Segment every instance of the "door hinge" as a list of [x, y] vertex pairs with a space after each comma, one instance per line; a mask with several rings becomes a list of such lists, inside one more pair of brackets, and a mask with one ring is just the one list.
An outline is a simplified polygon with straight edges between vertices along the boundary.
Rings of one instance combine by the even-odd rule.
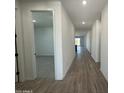
[[19, 72], [16, 72], [16, 75], [19, 75]]
[[18, 53], [16, 53], [15, 56], [18, 56]]
[[15, 39], [17, 36], [17, 34], [15, 34]]

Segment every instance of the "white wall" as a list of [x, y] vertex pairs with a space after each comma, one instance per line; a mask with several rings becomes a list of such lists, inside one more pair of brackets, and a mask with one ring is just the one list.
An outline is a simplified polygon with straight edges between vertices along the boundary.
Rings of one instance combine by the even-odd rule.
[[58, 80], [62, 80], [66, 74], [70, 66], [75, 55], [74, 46], [74, 27], [66, 13], [62, 7], [61, 3], [58, 1], [47, 2], [41, 1], [21, 1], [22, 11], [22, 20], [23, 24], [22, 26], [23, 30], [24, 46], [25, 65], [25, 74], [26, 80], [34, 79], [37, 77], [36, 70], [36, 60], [34, 54], [35, 50], [34, 37], [34, 30], [32, 20], [32, 15], [31, 11], [44, 10], [51, 11], [51, 9], [54, 13], [53, 19], [54, 21], [54, 28], [53, 33], [54, 33], [53, 37], [54, 39], [54, 43], [55, 67], [55, 79]]
[[39, 56], [43, 56], [41, 55], [48, 56], [53, 56], [54, 54], [54, 47], [53, 42], [54, 44], [53, 37], [53, 28], [51, 27], [35, 27], [35, 47], [36, 55]]
[[85, 36], [79, 36], [80, 40], [80, 46], [82, 47], [86, 47], [86, 45]]
[[75, 36], [85, 36], [86, 35], [88, 31], [78, 30], [75, 31]]
[[89, 52], [91, 52], [91, 31], [88, 31], [86, 35], [86, 47]]
[[63, 76], [65, 76], [67, 72], [70, 67], [75, 56], [75, 49], [74, 51], [75, 47], [74, 36], [75, 30], [73, 25], [70, 19], [69, 18], [69, 17], [63, 7], [61, 7], [62, 15], [62, 46], [63, 52], [62, 50], [63, 54]]
[[24, 81], [25, 76], [24, 73], [25, 75], [24, 71], [25, 67], [24, 69], [24, 57], [23, 52], [24, 54], [23, 47], [23, 34], [22, 30], [21, 26], [22, 28], [21, 15], [21, 11], [20, 4], [18, 0], [16, 0], [15, 5], [16, 12], [15, 10], [16, 20], [15, 19], [16, 23], [15, 21], [16, 25], [15, 27], [16, 27], [17, 41], [17, 45], [18, 55], [19, 53], [18, 58], [19, 68], [20, 76], [20, 80], [21, 82]]
[[108, 7], [106, 6], [103, 11], [102, 13], [101, 26], [101, 59], [100, 57], [101, 61], [101, 70], [103, 73], [106, 79], [108, 80]]
[[97, 20], [96, 21], [93, 25], [92, 30], [91, 34], [92, 32], [92, 36], [91, 36], [92, 38], [91, 41], [92, 39], [91, 44], [91, 55], [95, 61], [96, 62], [100, 62], [100, 52], [99, 54], [100, 50], [100, 22], [101, 21]]
[[38, 9], [39, 11], [42, 10], [46, 10], [48, 11], [53, 10], [54, 12], [54, 32], [53, 30], [54, 36], [54, 49], [55, 59], [54, 57], [55, 61], [55, 76], [56, 80], [62, 80], [63, 78], [63, 65], [62, 48], [62, 39], [61, 22], [61, 3], [59, 1], [51, 2], [46, 2], [33, 0], [33, 1], [24, 0], [24, 2], [23, 0], [21, 4], [22, 6], [22, 13], [23, 29], [24, 46], [25, 63], [25, 74], [26, 80], [35, 79], [37, 77], [36, 72], [36, 60], [34, 54], [35, 50], [34, 37], [34, 30], [32, 20], [32, 12], [30, 11], [35, 10], [37, 11]]

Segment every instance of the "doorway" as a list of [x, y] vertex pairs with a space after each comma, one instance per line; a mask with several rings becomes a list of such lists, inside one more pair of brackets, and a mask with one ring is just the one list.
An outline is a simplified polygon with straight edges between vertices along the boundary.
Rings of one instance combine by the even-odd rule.
[[81, 42], [79, 37], [75, 37], [75, 51], [76, 53], [80, 53], [81, 51], [81, 46], [80, 48]]
[[54, 40], [53, 36], [54, 38], [53, 29], [53, 12], [51, 11], [32, 11], [32, 22], [34, 26], [34, 34], [35, 50], [35, 54], [36, 64], [37, 76], [36, 78], [40, 79], [44, 78], [49, 79], [55, 79], [54, 63]]
[[85, 37], [83, 36], [75, 36], [75, 49], [76, 53], [81, 53], [84, 49], [85, 51], [85, 45], [86, 47], [85, 42]]
[[75, 39], [75, 45], [80, 46], [80, 39], [81, 38], [77, 37]]

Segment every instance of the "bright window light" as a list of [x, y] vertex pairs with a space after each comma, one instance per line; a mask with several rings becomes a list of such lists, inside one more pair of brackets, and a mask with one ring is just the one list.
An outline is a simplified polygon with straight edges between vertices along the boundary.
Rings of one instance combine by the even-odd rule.
[[75, 38], [75, 45], [80, 46], [80, 38]]

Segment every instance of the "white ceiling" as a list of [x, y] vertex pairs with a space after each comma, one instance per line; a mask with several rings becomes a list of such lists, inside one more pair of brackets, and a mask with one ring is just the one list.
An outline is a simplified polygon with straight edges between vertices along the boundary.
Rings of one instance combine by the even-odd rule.
[[[60, 0], [62, 3], [67, 12], [71, 19], [73, 23], [74, 24], [76, 29], [80, 30], [84, 29], [87, 30], [85, 29], [89, 29], [91, 28], [93, 23], [94, 23], [96, 19], [100, 19], [101, 12], [105, 6], [106, 3], [107, 5], [107, 0], [85, 0], [87, 1], [87, 5], [83, 6], [82, 1], [83, 0]], [[84, 21], [87, 23], [83, 25], [82, 22], [82, 21]]]
[[[100, 16], [102, 11], [106, 4], [107, 4], [108, 0], [85, 0], [87, 1], [87, 5], [83, 6], [82, 1], [83, 0], [44, 0], [47, 1], [61, 1], [64, 7], [72, 21], [74, 25], [77, 30], [85, 30], [89, 29], [87, 30], [91, 29], [92, 25], [95, 21], [95, 20], [100, 19]], [[83, 25], [82, 22], [82, 21], [84, 21], [87, 23]]]

